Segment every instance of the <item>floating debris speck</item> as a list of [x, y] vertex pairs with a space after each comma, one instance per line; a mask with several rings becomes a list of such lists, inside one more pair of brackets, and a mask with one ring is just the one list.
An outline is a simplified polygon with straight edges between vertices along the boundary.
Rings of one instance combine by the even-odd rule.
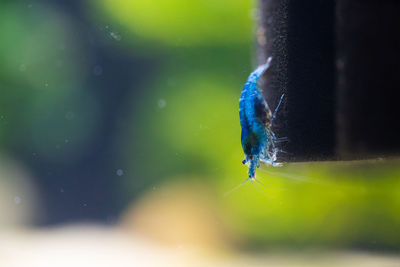
[[164, 99], [159, 99], [157, 103], [158, 108], [160, 108], [161, 109], [166, 107], [166, 100]]
[[118, 41], [120, 41], [122, 39], [121, 35], [117, 34], [119, 33], [114, 32], [110, 32], [110, 36], [114, 39]]
[[14, 198], [14, 202], [17, 206], [18, 205], [21, 203], [21, 198], [19, 196], [15, 196]]
[[96, 76], [98, 76], [102, 75], [103, 71], [102, 67], [98, 65], [94, 66], [93, 70], [93, 74]]

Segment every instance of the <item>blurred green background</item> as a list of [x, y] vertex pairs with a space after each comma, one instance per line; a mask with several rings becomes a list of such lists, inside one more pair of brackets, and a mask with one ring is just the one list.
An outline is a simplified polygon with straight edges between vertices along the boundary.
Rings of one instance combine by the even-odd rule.
[[[1, 202], [4, 209], [19, 209], [22, 214], [33, 213], [26, 222], [35, 226], [47, 226], [87, 220], [112, 225], [118, 223], [130, 204], [139, 205], [149, 194], [155, 199], [178, 197], [179, 202], [189, 201], [197, 195], [206, 214], [213, 214], [208, 227], [216, 227], [227, 244], [254, 249], [277, 248], [305, 248], [309, 247], [369, 249], [384, 251], [398, 251], [400, 247], [400, 169], [398, 159], [356, 162], [292, 163], [280, 168], [263, 168], [257, 172], [259, 179], [271, 188], [259, 186], [265, 195], [248, 183], [225, 197], [226, 193], [247, 178], [247, 167], [241, 164], [243, 157], [240, 141], [238, 101], [242, 85], [254, 66], [252, 62], [255, 53], [254, 34], [257, 17], [256, 2], [248, 0], [189, 1], [179, 0], [134, 1], [125, 0], [42, 1], [0, 1], [0, 27], [2, 31], [0, 46], [0, 105], [1, 183], [9, 186]], [[190, 207], [179, 211], [176, 216], [186, 217]], [[166, 192], [164, 188], [176, 188]], [[168, 215], [168, 206], [163, 211]]]

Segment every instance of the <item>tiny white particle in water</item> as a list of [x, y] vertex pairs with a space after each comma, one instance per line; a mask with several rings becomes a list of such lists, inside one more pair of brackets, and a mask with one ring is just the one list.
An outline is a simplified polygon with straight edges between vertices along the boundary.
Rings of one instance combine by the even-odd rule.
[[259, 9], [255, 8], [254, 8], [250, 10], [249, 15], [250, 19], [257, 20], [260, 18], [260, 13]]
[[176, 46], [180, 46], [182, 42], [182, 38], [177, 38], [179, 39], [175, 39], [177, 40], [175, 44]]
[[74, 117], [74, 113], [72, 111], [68, 111], [65, 116], [66, 119], [68, 120], [72, 120]]
[[64, 193], [64, 189], [62, 187], [60, 190], [61, 193]]
[[85, 203], [82, 205], [85, 207], [87, 207], [87, 204]]
[[29, 3], [28, 8], [32, 8], [32, 4], [30, 4]]
[[200, 128], [201, 130], [205, 129], [209, 129], [209, 127], [202, 124], [200, 124]]
[[45, 86], [46, 87], [48, 87], [48, 83], [46, 81]]
[[17, 206], [18, 205], [21, 203], [21, 198], [19, 196], [15, 196], [14, 198], [14, 202]]
[[55, 65], [56, 67], [61, 68], [63, 65], [63, 60], [59, 59], [57, 61], [56, 59]]
[[67, 139], [65, 139], [65, 143], [69, 143], [69, 140]]
[[168, 78], [167, 85], [171, 87], [172, 87], [176, 85], [175, 81], [174, 80], [170, 78], [169, 80]]
[[26, 65], [25, 64], [21, 64], [19, 67], [19, 69], [21, 72], [25, 72], [26, 70]]
[[124, 173], [122, 169], [118, 169], [116, 172], [116, 173], [118, 176], [122, 176]]
[[93, 68], [93, 74], [96, 76], [100, 76], [102, 74], [103, 70], [101, 66], [97, 65]]
[[164, 99], [159, 99], [157, 103], [157, 106], [161, 109], [165, 107], [166, 107], [166, 100]]
[[110, 36], [114, 39], [118, 41], [120, 41], [122, 39], [120, 35], [118, 33], [114, 32], [110, 32]]

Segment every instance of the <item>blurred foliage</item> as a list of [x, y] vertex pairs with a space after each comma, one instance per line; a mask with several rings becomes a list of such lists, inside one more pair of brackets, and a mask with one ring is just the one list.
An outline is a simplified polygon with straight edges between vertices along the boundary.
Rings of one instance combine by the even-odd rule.
[[254, 187], [249, 185], [244, 186], [223, 200], [227, 208], [233, 211], [228, 221], [233, 228], [235, 232], [241, 232], [246, 238], [248, 246], [252, 247], [259, 246], [263, 247], [267, 246], [300, 248], [306, 246], [376, 249], [389, 248], [398, 250], [400, 246], [400, 240], [397, 234], [400, 230], [400, 217], [398, 213], [400, 206], [400, 196], [398, 192], [400, 185], [400, 171], [399, 160], [377, 161], [339, 162], [292, 163], [281, 168], [272, 170], [265, 168], [259, 169], [259, 178], [268, 188], [256, 184], [268, 197], [256, 191]]
[[88, 137], [95, 121], [95, 112], [96, 102], [82, 89], [82, 81], [85, 74], [85, 62], [81, 60], [81, 56], [84, 52], [74, 36], [73, 29], [73, 22], [59, 13], [38, 4], [33, 7], [14, 3], [3, 3], [0, 9], [0, 26], [3, 30], [3, 37], [0, 43], [0, 71], [1, 75], [0, 86], [4, 97], [0, 99], [1, 122], [0, 127], [1, 142], [7, 147], [20, 149], [29, 146], [30, 150], [49, 159], [70, 159], [77, 155]]
[[140, 1], [120, 0], [103, 0], [99, 1], [95, 1], [96, 5], [100, 5], [103, 10], [108, 13], [119, 23], [130, 29], [132, 33], [149, 41], [159, 41], [167, 45], [178, 46], [207, 45], [217, 45], [248, 44], [251, 39], [251, 33], [252, 25], [249, 17], [251, 14], [251, 5], [252, 1], [248, 0], [241, 1], [221, 0], [217, 1], [209, 0], [192, 1], [172, 0]]

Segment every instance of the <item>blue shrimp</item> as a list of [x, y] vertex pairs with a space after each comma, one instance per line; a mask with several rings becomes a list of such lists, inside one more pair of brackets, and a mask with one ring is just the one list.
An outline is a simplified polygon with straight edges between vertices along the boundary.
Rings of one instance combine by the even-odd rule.
[[255, 179], [256, 169], [260, 167], [260, 162], [274, 166], [280, 166], [281, 164], [276, 162], [277, 158], [277, 153], [281, 151], [277, 147], [277, 142], [278, 142], [284, 139], [277, 139], [271, 127], [272, 123], [281, 104], [284, 96], [282, 95], [273, 114], [268, 105], [261, 92], [257, 87], [257, 82], [262, 75], [270, 66], [272, 57], [269, 57], [266, 63], [258, 67], [255, 71], [251, 73], [243, 88], [239, 102], [239, 108], [240, 122], [242, 130], [241, 135], [241, 141], [245, 157], [242, 164], [247, 164], [249, 167], [248, 177], [242, 184], [249, 180], [252, 182], [255, 181], [261, 184], [262, 183]]

